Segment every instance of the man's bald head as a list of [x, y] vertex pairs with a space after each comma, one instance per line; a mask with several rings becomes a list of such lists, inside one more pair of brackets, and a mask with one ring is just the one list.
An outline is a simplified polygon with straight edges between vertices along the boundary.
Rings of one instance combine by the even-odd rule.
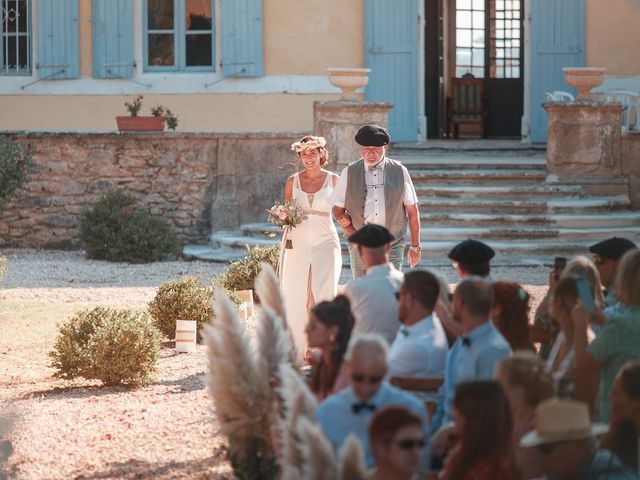
[[493, 298], [493, 291], [491, 283], [480, 277], [474, 276], [466, 278], [458, 284], [455, 290], [453, 299], [454, 317], [467, 331], [467, 327], [474, 327], [485, 322], [489, 319]]

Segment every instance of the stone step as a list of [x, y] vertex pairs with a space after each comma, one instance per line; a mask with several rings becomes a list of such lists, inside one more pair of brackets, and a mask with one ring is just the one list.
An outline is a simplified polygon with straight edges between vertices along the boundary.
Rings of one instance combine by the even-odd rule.
[[485, 155], [489, 152], [495, 155], [499, 154], [524, 156], [529, 155], [538, 155], [546, 153], [546, 144], [538, 144], [524, 143], [519, 140], [497, 140], [475, 139], [429, 139], [428, 141], [421, 143], [410, 142], [392, 143], [388, 154], [393, 158], [392, 154], [410, 153], [413, 154], [440, 154], [447, 155], [464, 153], [466, 155]]
[[473, 213], [445, 212], [428, 212], [421, 212], [421, 221], [423, 225], [436, 226], [440, 225], [449, 226], [481, 225], [485, 226], [502, 225], [507, 226], [524, 225], [531, 226], [536, 225], [581, 228], [602, 227], [615, 228], [636, 225], [640, 226], [640, 212], [624, 211], [619, 211], [595, 213], [557, 214], [553, 213], [509, 214]]
[[627, 196], [577, 197], [560, 197], [547, 200], [543, 198], [507, 199], [456, 197], [425, 196], [419, 199], [421, 212], [448, 211], [454, 210], [463, 213], [558, 213], [571, 213], [578, 212], [582, 213], [605, 212], [614, 210], [629, 209], [631, 202]]
[[433, 170], [438, 169], [463, 171], [480, 170], [478, 171], [498, 169], [546, 171], [546, 157], [511, 157], [489, 156], [485, 157], [453, 156], [433, 156], [425, 157], [403, 156], [397, 157], [391, 157], [399, 161], [412, 172], [415, 170]]
[[497, 184], [493, 185], [477, 184], [466, 185], [460, 184], [448, 185], [450, 184], [421, 184], [416, 185], [416, 192], [421, 202], [423, 198], [434, 197], [438, 197], [462, 199], [471, 197], [475, 198], [490, 199], [517, 199], [521, 198], [534, 199], [537, 197], [548, 198], [578, 197], [584, 194], [583, 189], [579, 186], [575, 185], [555, 184], [537, 184], [530, 185], [508, 184]]
[[434, 169], [416, 169], [410, 170], [410, 175], [414, 183], [417, 187], [426, 182], [432, 183], [447, 184], [452, 183], [481, 184], [511, 183], [540, 185], [546, 180], [546, 170], [542, 169], [515, 169], [506, 167], [503, 169], [444, 169], [440, 168]]

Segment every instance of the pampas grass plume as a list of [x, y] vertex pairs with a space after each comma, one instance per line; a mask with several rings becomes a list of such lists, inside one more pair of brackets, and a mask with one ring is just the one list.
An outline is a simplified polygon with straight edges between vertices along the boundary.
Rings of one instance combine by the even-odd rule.
[[357, 437], [352, 433], [350, 433], [341, 448], [339, 460], [339, 480], [353, 480], [365, 478], [366, 470], [364, 459], [364, 454], [363, 449]]
[[322, 432], [319, 426], [311, 422], [305, 418], [300, 418], [298, 426], [298, 433], [300, 440], [303, 459], [302, 476], [305, 480], [334, 480], [338, 478], [338, 470], [331, 445]]

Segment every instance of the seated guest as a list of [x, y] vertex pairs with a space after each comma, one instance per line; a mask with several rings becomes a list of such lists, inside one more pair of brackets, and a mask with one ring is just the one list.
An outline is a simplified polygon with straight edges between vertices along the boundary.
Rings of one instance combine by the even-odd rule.
[[511, 355], [511, 349], [508, 343], [489, 319], [489, 315], [492, 303], [492, 292], [491, 283], [479, 277], [468, 277], [458, 284], [453, 297], [453, 317], [462, 327], [463, 335], [456, 340], [446, 357], [444, 383], [438, 395], [438, 407], [433, 419], [432, 432], [452, 419], [453, 399], [456, 385], [463, 381], [493, 379], [496, 364], [503, 358]]
[[452, 345], [456, 338], [462, 334], [461, 326], [453, 320], [451, 303], [452, 295], [449, 290], [449, 286], [445, 280], [439, 275], [434, 273], [440, 286], [438, 298], [434, 311], [434, 315], [439, 319], [445, 331], [449, 344]]
[[503, 282], [501, 281], [492, 283], [493, 291], [493, 301], [491, 313], [491, 318], [495, 326], [509, 343], [513, 350], [527, 350], [534, 351], [533, 345], [530, 338], [529, 323], [529, 295], [517, 282]]
[[[637, 247], [633, 242], [624, 238], [613, 237], [591, 246], [589, 249], [593, 256], [593, 261], [597, 268], [599, 273], [601, 282], [604, 289], [604, 305], [605, 309], [619, 304], [618, 299], [615, 293], [614, 281], [621, 257], [628, 251]], [[616, 310], [610, 313], [615, 314]], [[606, 310], [604, 315], [607, 316]]]
[[308, 323], [305, 330], [309, 348], [320, 349], [320, 356], [311, 360], [311, 373], [309, 381], [309, 385], [319, 402], [329, 395], [338, 391], [348, 386], [348, 379], [343, 361], [354, 323], [354, 319], [350, 309], [349, 300], [343, 295], [339, 295], [332, 301], [324, 301], [314, 306], [310, 311]]
[[390, 244], [394, 238], [385, 227], [373, 224], [367, 224], [348, 238], [349, 243], [354, 244], [366, 272], [364, 276], [353, 279], [347, 283], [343, 293], [349, 298], [355, 319], [354, 333], [377, 333], [383, 336], [388, 343], [392, 342], [400, 325], [398, 319], [398, 304], [395, 295], [403, 281], [403, 273], [397, 270], [389, 261]]
[[347, 364], [350, 383], [350, 387], [326, 398], [317, 408], [317, 420], [325, 435], [337, 452], [350, 433], [354, 433], [362, 444], [365, 455], [365, 464], [369, 467], [375, 464], [367, 432], [368, 424], [375, 411], [391, 405], [406, 407], [422, 419], [424, 426], [427, 424], [425, 407], [416, 397], [390, 385], [384, 381], [388, 365], [388, 348], [384, 339], [376, 334], [355, 335], [351, 340], [345, 357]]
[[412, 270], [405, 274], [404, 282], [401, 287], [398, 296], [400, 321], [402, 324], [390, 348], [389, 359], [389, 376], [430, 377], [444, 377], [444, 364], [448, 347], [446, 336], [438, 318], [433, 315], [434, 308], [438, 298], [439, 286], [437, 279], [432, 273], [424, 270]]
[[479, 276], [485, 278], [490, 277], [490, 261], [495, 255], [494, 250], [484, 243], [473, 239], [469, 239], [458, 244], [452, 248], [448, 255], [449, 259], [451, 259], [454, 267], [462, 279], [472, 275]]
[[626, 470], [617, 457], [610, 451], [598, 449], [596, 437], [606, 432], [608, 428], [605, 424], [591, 424], [588, 407], [585, 403], [564, 399], [551, 399], [541, 403], [536, 410], [536, 428], [524, 436], [521, 441], [522, 447], [536, 447], [542, 456], [541, 468], [550, 478], [564, 480], [626, 480], [639, 479], [640, 476]]
[[639, 455], [640, 439], [640, 361], [626, 363], [614, 380], [612, 390], [609, 396], [612, 408], [612, 412], [609, 432], [602, 438], [601, 446], [610, 450], [618, 456], [626, 467], [635, 471], [640, 471]]
[[575, 276], [562, 277], [556, 286], [552, 300], [551, 309], [552, 317], [558, 321], [560, 330], [556, 337], [546, 362], [545, 371], [554, 378], [559, 396], [572, 398], [575, 378], [575, 352], [573, 343], [574, 339], [574, 323], [573, 318], [574, 310], [579, 300], [577, 281]]
[[393, 406], [388, 406], [376, 412], [369, 425], [369, 439], [376, 463], [376, 467], [367, 476], [367, 480], [412, 480], [420, 470], [421, 464], [421, 455], [426, 443], [424, 436], [424, 428], [421, 417], [417, 416], [405, 407]]
[[513, 422], [512, 442], [517, 467], [525, 480], [542, 476], [540, 455], [533, 449], [525, 449], [519, 445], [522, 436], [534, 427], [535, 411], [538, 404], [554, 395], [554, 383], [552, 378], [544, 372], [544, 363], [531, 352], [517, 352], [512, 356], [501, 360], [497, 367], [496, 378], [502, 387], [508, 400], [509, 407]]
[[514, 480], [518, 479], [512, 452], [511, 438], [512, 432], [512, 421], [507, 400], [499, 384], [492, 381], [474, 381], [460, 383], [456, 389], [453, 418], [454, 420], [453, 433], [458, 439], [457, 443], [446, 459], [445, 469], [440, 478], [447, 480]]
[[[615, 282], [617, 297], [627, 307], [625, 312], [605, 323], [597, 337], [588, 345], [587, 329], [590, 316], [582, 304], [576, 309], [572, 317], [574, 321], [574, 346], [576, 354], [576, 360], [580, 368], [580, 381], [587, 383], [599, 374], [600, 384], [597, 390], [598, 399], [597, 404], [598, 420], [609, 423], [611, 416], [611, 403], [607, 400], [612, 388], [613, 381], [623, 364], [640, 358], [640, 249], [634, 249], [627, 252], [621, 259]], [[593, 406], [594, 395], [587, 395], [584, 399]]]

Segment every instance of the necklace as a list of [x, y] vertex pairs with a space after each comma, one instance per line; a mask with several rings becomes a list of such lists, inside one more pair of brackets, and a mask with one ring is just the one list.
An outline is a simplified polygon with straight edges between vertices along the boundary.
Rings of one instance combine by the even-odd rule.
[[305, 176], [309, 182], [314, 183], [318, 181], [322, 178], [323, 175], [321, 174], [315, 177], [311, 177], [308, 173]]

